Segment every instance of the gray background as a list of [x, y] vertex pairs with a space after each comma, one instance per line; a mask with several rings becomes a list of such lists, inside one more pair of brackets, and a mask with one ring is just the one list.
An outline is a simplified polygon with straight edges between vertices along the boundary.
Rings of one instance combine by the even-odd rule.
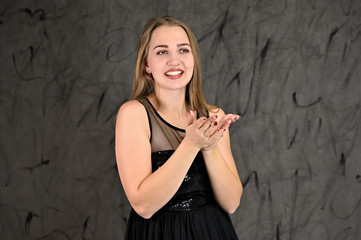
[[130, 95], [138, 34], [148, 18], [155, 15], [171, 15], [183, 20], [195, 31], [202, 53], [205, 93], [209, 102], [220, 106], [227, 112], [235, 112], [245, 116], [231, 128], [232, 147], [239, 173], [245, 187], [240, 207], [231, 217], [240, 239], [329, 239], [342, 240], [361, 239], [361, 80], [361, 1], [357, 0], [238, 0], [136, 1], [114, 0], [0, 0], [0, 7], [0, 226], [0, 239], [94, 239], [109, 240], [122, 239], [130, 206], [125, 196], [117, 173], [114, 154], [114, 118], [118, 108]]

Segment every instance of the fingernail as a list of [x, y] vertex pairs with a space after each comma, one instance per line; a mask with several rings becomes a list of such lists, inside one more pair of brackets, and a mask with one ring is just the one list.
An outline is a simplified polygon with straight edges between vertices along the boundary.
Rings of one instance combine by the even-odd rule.
[[204, 121], [207, 119], [204, 117], [201, 119]]
[[213, 124], [215, 125], [213, 126], [217, 126], [218, 124], [218, 122], [216, 120]]
[[223, 129], [223, 132], [227, 131], [225, 130], [227, 129]]
[[218, 116], [217, 115], [213, 115], [212, 118], [212, 119], [216, 120], [214, 119], [217, 119]]
[[233, 124], [234, 121], [231, 121], [230, 123], [229, 121], [229, 125]]

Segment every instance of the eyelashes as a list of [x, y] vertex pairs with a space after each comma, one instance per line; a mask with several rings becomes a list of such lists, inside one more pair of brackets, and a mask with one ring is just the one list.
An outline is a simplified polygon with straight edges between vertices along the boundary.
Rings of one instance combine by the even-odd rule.
[[167, 51], [166, 50], [163, 50], [159, 51], [155, 54], [159, 55], [163, 55], [167, 53]]
[[183, 48], [185, 49], [180, 49], [180, 52], [183, 53], [189, 53], [191, 51], [189, 49]]
[[[190, 51], [189, 49], [185, 48], [181, 48], [180, 50], [179, 48], [179, 53], [183, 54], [185, 53], [189, 53]], [[156, 54], [159, 55], [163, 55], [168, 54], [168, 51], [166, 50], [159, 50], [161, 51], [157, 51]]]

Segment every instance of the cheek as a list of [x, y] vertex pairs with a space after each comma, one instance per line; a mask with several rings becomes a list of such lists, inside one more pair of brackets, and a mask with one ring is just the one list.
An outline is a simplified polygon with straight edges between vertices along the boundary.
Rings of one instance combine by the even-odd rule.
[[194, 60], [193, 55], [190, 54], [186, 56], [183, 60], [183, 61], [188, 68], [193, 68], [194, 64]]
[[148, 57], [147, 62], [147, 68], [146, 68], [148, 73], [152, 73], [154, 74], [155, 70], [156, 72], [158, 67], [157, 65], [157, 61], [155, 61], [152, 57]]
[[189, 60], [187, 66], [188, 64], [188, 67], [193, 69], [194, 67], [194, 60], [192, 56]]

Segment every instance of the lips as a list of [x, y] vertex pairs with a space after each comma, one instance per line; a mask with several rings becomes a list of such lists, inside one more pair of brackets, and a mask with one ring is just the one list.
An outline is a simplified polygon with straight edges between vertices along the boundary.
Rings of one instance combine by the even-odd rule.
[[170, 72], [167, 72], [166, 75], [170, 76], [174, 76], [179, 75], [183, 73], [182, 71], [174, 71]]
[[169, 69], [169, 70], [165, 72], [165, 76], [168, 78], [175, 79], [179, 78], [183, 75], [184, 71], [181, 69]]

